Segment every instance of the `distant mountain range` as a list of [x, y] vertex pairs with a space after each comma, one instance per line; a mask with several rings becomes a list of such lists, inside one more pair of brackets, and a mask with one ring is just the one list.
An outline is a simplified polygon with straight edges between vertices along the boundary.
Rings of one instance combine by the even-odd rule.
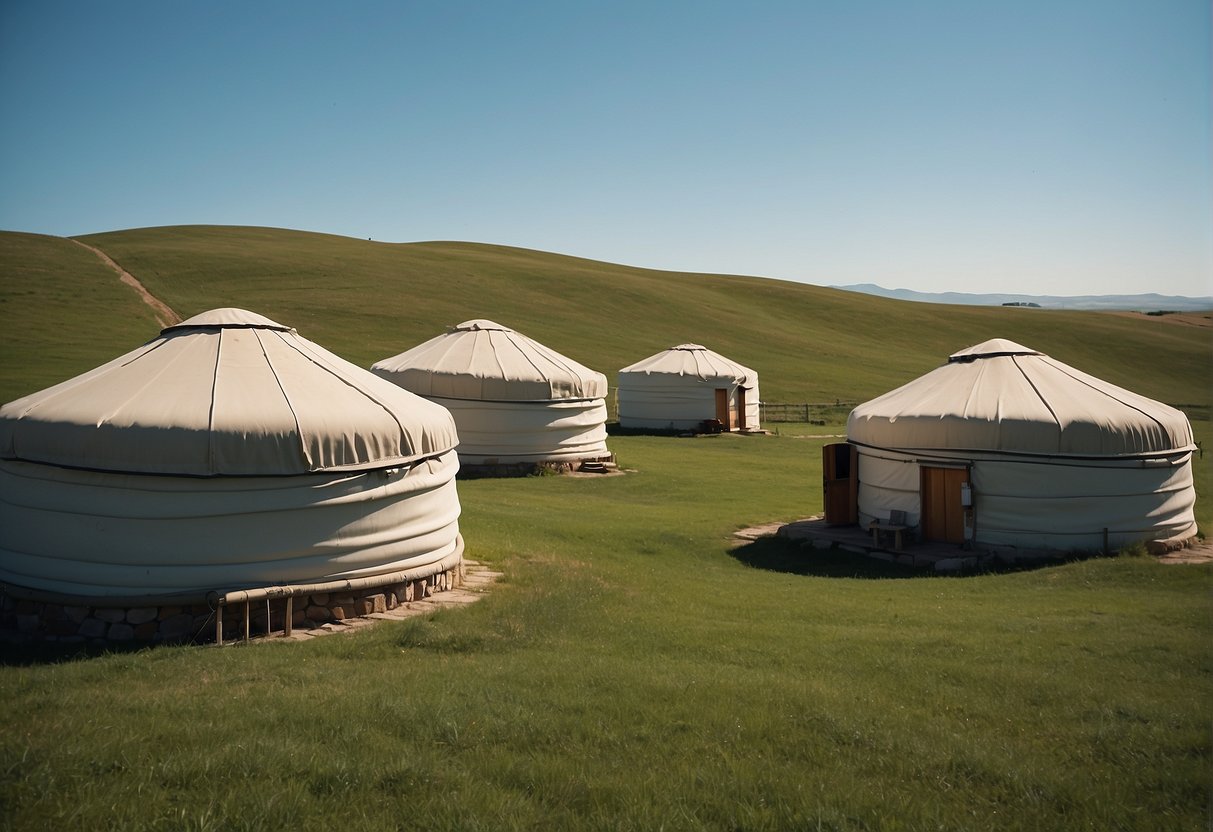
[[920, 292], [908, 289], [887, 289], [875, 284], [865, 283], [830, 287], [836, 289], [902, 300], [943, 304], [986, 306], [1012, 305], [1023, 306], [1035, 304], [1043, 308], [1079, 310], [1134, 311], [1200, 311], [1213, 309], [1213, 296], [1198, 297], [1170, 296], [1160, 294], [1059, 296], [1000, 293]]

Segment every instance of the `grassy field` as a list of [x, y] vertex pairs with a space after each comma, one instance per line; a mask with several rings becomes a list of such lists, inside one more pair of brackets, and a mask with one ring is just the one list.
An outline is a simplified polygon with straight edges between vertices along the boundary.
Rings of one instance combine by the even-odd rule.
[[471, 555], [505, 569], [506, 576], [487, 598], [471, 608], [305, 644], [163, 649], [2, 668], [0, 692], [7, 704], [0, 722], [0, 824], [17, 829], [192, 829], [349, 828], [469, 829], [1198, 830], [1206, 824], [1211, 695], [1209, 567], [1164, 567], [1148, 557], [1101, 559], [1026, 572], [965, 578], [873, 578], [864, 566], [824, 553], [794, 553], [800, 574], [754, 568], [768, 542], [730, 551], [726, 538], [737, 526], [801, 516], [816, 500], [816, 439], [729, 436], [691, 440], [621, 436], [611, 441], [632, 475], [592, 480], [550, 477], [460, 483]]
[[[840, 425], [780, 425], [772, 437], [611, 437], [626, 477], [464, 481], [459, 486], [469, 555], [506, 572], [491, 594], [473, 607], [307, 643], [71, 655], [10, 650], [0, 660], [0, 829], [448, 829], [1201, 830], [1208, 824], [1213, 688], [1212, 568], [1167, 566], [1132, 555], [1020, 572], [959, 578], [913, 577], [827, 552], [805, 552], [768, 541], [732, 549], [732, 530], [820, 511], [820, 447]], [[523, 251], [461, 244], [390, 245], [253, 228], [131, 231], [90, 237], [183, 316], [230, 303], [262, 312], [360, 364], [401, 350], [466, 317], [497, 318], [607, 372], [677, 341], [698, 340], [758, 369], [767, 400], [864, 400], [939, 363], [948, 352], [989, 337], [1006, 336], [1151, 396], [1190, 405], [1198, 438], [1210, 448], [1209, 331], [1114, 315], [920, 306], [771, 281], [652, 272]], [[145, 341], [157, 328], [67, 240], [0, 234], [1, 264], [25, 281], [28, 295], [5, 289], [0, 315], [4, 399], [45, 386]], [[1208, 459], [1197, 462], [1198, 493], [1209, 494]]]

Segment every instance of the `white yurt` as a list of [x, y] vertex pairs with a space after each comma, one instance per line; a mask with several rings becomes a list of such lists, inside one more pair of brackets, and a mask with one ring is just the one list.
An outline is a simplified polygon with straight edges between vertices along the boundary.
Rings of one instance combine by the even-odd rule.
[[465, 465], [482, 466], [606, 459], [611, 456], [606, 444], [606, 377], [509, 328], [481, 318], [465, 322], [402, 353], [373, 364], [372, 372], [404, 389], [445, 407], [453, 415], [460, 436], [459, 457]]
[[620, 427], [646, 430], [698, 430], [713, 419], [725, 430], [757, 431], [760, 427], [760, 405], [757, 372], [698, 344], [682, 344], [650, 356], [619, 371], [617, 392]]
[[256, 587], [364, 578], [418, 570], [425, 574], [459, 565], [463, 546], [458, 527], [456, 430], [449, 414], [300, 337], [293, 329], [241, 309], [215, 309], [163, 330], [156, 339], [96, 369], [0, 408], [0, 582], [36, 590], [92, 598], [159, 598]]
[[1086, 374], [1030, 348], [1001, 338], [954, 353], [942, 367], [855, 408], [848, 419], [848, 441], [856, 450], [858, 516], [861, 526], [875, 520], [887, 522], [892, 511], [904, 512], [904, 524], [918, 528], [920, 539], [1038, 549], [1099, 550], [1139, 541], [1180, 540], [1194, 536], [1193, 433], [1184, 413]]

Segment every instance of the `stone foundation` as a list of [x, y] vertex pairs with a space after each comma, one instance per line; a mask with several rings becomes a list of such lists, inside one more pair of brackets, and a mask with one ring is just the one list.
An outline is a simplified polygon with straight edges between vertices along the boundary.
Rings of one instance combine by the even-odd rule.
[[1196, 548], [1201, 542], [1198, 536], [1194, 535], [1190, 537], [1181, 539], [1177, 538], [1166, 540], [1156, 540], [1147, 542], [1146, 547], [1148, 552], [1153, 555], [1160, 556], [1180, 551], [1187, 548]]
[[494, 478], [507, 478], [552, 475], [562, 475], [580, 472], [593, 473], [607, 473], [617, 471], [615, 458], [613, 454], [608, 456], [567, 461], [551, 461], [506, 463], [490, 462], [475, 464], [462, 463], [457, 477], [461, 479]]
[[[33, 641], [102, 645], [117, 644], [215, 643], [217, 614], [222, 616], [224, 642], [245, 638], [245, 603], [214, 606], [207, 603], [180, 605], [120, 607], [60, 603], [22, 598], [18, 588], [0, 590], [0, 640]], [[332, 623], [392, 610], [461, 585], [463, 573], [462, 565], [422, 578], [363, 589], [291, 596], [291, 630], [310, 630]], [[248, 634], [253, 637], [286, 630], [287, 596], [248, 602]]]

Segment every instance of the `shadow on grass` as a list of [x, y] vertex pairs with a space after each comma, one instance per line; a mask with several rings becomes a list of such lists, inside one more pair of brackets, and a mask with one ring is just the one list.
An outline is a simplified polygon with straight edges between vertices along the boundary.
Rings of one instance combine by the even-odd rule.
[[694, 431], [683, 429], [634, 428], [621, 426], [618, 422], [607, 422], [605, 426], [608, 436], [654, 436], [677, 437], [691, 437], [697, 435]]
[[985, 559], [979, 567], [943, 574], [926, 565], [916, 567], [886, 561], [837, 548], [819, 549], [783, 537], [766, 537], [733, 549], [730, 554], [750, 567], [785, 573], [823, 577], [878, 579], [921, 578], [959, 578], [1039, 570], [1087, 560], [1114, 557], [1146, 556], [1144, 548], [1127, 550], [1110, 555], [1094, 552], [1075, 551], [1042, 556], [1030, 560], [1008, 561], [992, 558]]
[[731, 551], [732, 556], [747, 565], [755, 568], [800, 575], [841, 578], [884, 579], [929, 578], [937, 577], [933, 571], [889, 562], [838, 549], [817, 549], [780, 537], [766, 537], [738, 547]]
[[123, 644], [119, 643], [103, 645], [81, 644], [67, 644], [38, 641], [32, 641], [27, 643], [14, 643], [0, 642], [0, 667], [20, 667], [42, 665], [50, 665], [102, 658], [109, 655], [134, 653], [152, 650], [170, 648], [178, 645]]

